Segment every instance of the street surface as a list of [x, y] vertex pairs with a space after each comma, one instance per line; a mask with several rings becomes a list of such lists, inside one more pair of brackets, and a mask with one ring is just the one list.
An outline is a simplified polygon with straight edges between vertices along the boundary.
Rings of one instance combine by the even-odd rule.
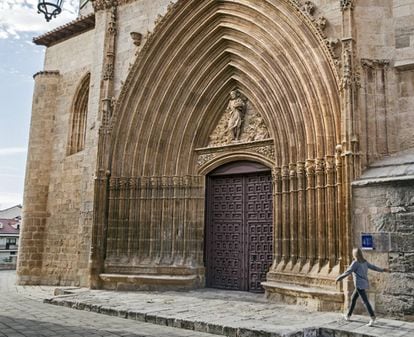
[[[15, 271], [0, 271], [0, 337], [29, 337], [33, 336], [80, 337], [116, 336], [133, 337], [211, 337], [215, 334], [236, 337], [409, 337], [414, 337], [414, 323], [380, 317], [373, 327], [366, 326], [369, 319], [366, 315], [353, 315], [351, 321], [345, 321], [340, 313], [332, 312], [316, 312], [303, 307], [270, 302], [262, 294], [212, 289], [201, 289], [184, 292], [151, 292], [147, 291], [135, 292], [122, 292], [61, 287], [72, 293], [66, 295], [54, 296], [55, 287], [35, 286], [15, 286]], [[45, 298], [49, 303], [43, 303]]]
[[54, 287], [27, 287], [15, 286], [15, 271], [0, 271], [0, 336], [15, 337], [86, 337], [113, 337], [117, 336], [130, 337], [166, 337], [209, 337], [214, 336], [210, 334], [157, 325], [84, 311], [75, 310], [68, 308], [42, 303], [44, 298], [53, 296]]

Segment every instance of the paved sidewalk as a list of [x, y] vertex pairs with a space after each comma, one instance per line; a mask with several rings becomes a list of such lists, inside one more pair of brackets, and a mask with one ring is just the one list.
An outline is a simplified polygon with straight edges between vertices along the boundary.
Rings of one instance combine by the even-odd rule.
[[53, 292], [56, 287], [29, 287], [15, 286], [15, 271], [0, 271], [0, 337], [7, 337], [166, 337], [210, 337], [214, 335], [199, 332], [152, 324], [115, 317], [109, 317], [98, 313], [79, 311], [63, 307], [58, 307], [43, 303], [44, 298], [53, 296]]
[[385, 319], [381, 319], [372, 327], [367, 326], [368, 316], [354, 316], [351, 322], [344, 321], [339, 313], [325, 313], [308, 311], [301, 307], [278, 304], [267, 302], [262, 295], [246, 293], [205, 289], [187, 292], [115, 292], [111, 291], [78, 289], [69, 294], [51, 298], [46, 301], [52, 304], [101, 313], [112, 316], [116, 316], [149, 323], [228, 336], [241, 337], [283, 337], [363, 337], [370, 336], [393, 337], [414, 337], [414, 323]]

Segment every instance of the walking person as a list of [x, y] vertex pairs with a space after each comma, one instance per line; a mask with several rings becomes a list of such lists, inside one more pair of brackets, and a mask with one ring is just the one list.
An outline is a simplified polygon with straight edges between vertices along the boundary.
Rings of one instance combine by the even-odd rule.
[[355, 289], [351, 298], [351, 303], [347, 313], [344, 318], [348, 321], [352, 314], [358, 298], [360, 296], [370, 316], [370, 320], [367, 326], [371, 326], [375, 323], [376, 318], [375, 314], [370, 304], [365, 290], [369, 288], [368, 273], [368, 269], [370, 269], [379, 272], [389, 272], [389, 269], [385, 268], [381, 268], [367, 262], [364, 258], [361, 249], [355, 247], [352, 252], [354, 260], [345, 272], [336, 278], [336, 282], [340, 281], [352, 273]]

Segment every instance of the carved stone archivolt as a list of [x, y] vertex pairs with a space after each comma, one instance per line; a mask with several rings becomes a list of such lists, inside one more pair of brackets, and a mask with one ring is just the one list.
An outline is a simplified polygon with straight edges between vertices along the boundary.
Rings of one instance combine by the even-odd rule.
[[210, 140], [207, 147], [220, 146], [228, 144], [241, 143], [269, 139], [269, 132], [262, 117], [251, 104], [249, 101], [239, 90], [236, 89], [231, 92], [227, 107], [224, 112], [223, 115], [218, 124], [209, 138]]
[[[274, 169], [275, 239], [277, 254], [268, 289], [276, 289], [275, 282], [308, 285], [307, 271], [312, 271], [316, 281], [321, 267], [327, 265], [318, 286], [328, 278], [328, 288], [336, 287], [332, 271], [344, 254], [326, 242], [348, 236], [338, 230], [343, 211], [340, 184], [342, 175], [332, 171], [331, 157], [339, 140], [341, 102], [337, 87], [339, 77], [327, 45], [321, 34], [325, 22], [314, 18], [299, 7], [304, 1], [279, 0], [284, 11], [275, 10], [274, 1], [266, 0], [267, 10], [247, 0], [244, 7], [237, 2], [227, 1], [177, 1], [156, 26], [153, 33], [146, 37], [117, 100], [112, 136], [107, 145], [111, 152], [108, 167], [112, 177], [141, 177], [141, 186], [133, 189], [117, 186], [118, 182], [112, 180], [112, 187], [103, 185], [101, 189], [105, 195], [99, 196], [102, 207], [101, 216], [109, 225], [107, 235], [101, 221], [96, 224], [108, 239], [107, 258], [113, 259], [111, 267], [119, 268], [118, 251], [128, 258], [126, 264], [135, 267], [134, 261], [155, 266], [177, 263], [189, 268], [203, 256], [203, 241], [190, 235], [171, 240], [178, 232], [203, 230], [203, 217], [188, 218], [188, 202], [194, 199], [194, 212], [204, 212], [203, 185], [196, 191], [188, 190], [186, 180], [174, 187], [175, 176], [192, 176], [196, 186], [205, 178], [198, 176], [221, 164], [235, 160], [257, 160]], [[128, 255], [137, 247], [126, 248], [118, 241], [128, 237], [136, 236], [147, 250], [138, 251], [137, 256]], [[248, 30], [240, 21], [240, 15], [257, 18]], [[172, 192], [172, 198], [184, 192], [184, 201], [169, 201]], [[170, 220], [181, 213], [183, 218], [175, 223]], [[106, 264], [105, 272], [120, 272], [114, 269]], [[156, 177], [173, 177], [170, 183]], [[180, 244], [194, 248], [174, 249]], [[287, 45], [286, 53], [278, 52]], [[308, 57], [312, 47], [314, 57]], [[318, 246], [317, 238], [325, 242]], [[269, 56], [258, 60], [257, 55]], [[196, 24], [197, 30], [187, 28]], [[293, 283], [288, 275], [295, 275]], [[316, 220], [327, 219], [319, 224]], [[298, 237], [307, 238], [299, 242]], [[272, 21], [265, 20], [271, 15]], [[177, 41], [170, 44], [164, 41]]]

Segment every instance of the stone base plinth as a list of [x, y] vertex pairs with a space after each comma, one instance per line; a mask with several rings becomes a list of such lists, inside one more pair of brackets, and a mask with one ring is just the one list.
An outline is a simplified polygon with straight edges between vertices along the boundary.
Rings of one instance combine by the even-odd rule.
[[101, 285], [103, 289], [123, 291], [143, 290], [148, 291], [182, 290], [189, 290], [204, 287], [205, 283], [204, 272], [202, 273], [197, 273], [189, 275], [178, 275], [156, 274], [109, 274], [105, 273], [98, 275], [101, 281]]
[[266, 296], [269, 300], [304, 306], [314, 310], [323, 311], [338, 311], [343, 309], [344, 296], [342, 292], [341, 292], [313, 287], [308, 287], [299, 285], [282, 283], [272, 281], [262, 282], [262, 286], [265, 288]]
[[25, 286], [29, 286], [40, 285], [41, 283], [41, 276], [31, 275], [24, 274], [26, 275], [20, 275], [18, 272], [16, 275], [16, 284], [18, 285]]

